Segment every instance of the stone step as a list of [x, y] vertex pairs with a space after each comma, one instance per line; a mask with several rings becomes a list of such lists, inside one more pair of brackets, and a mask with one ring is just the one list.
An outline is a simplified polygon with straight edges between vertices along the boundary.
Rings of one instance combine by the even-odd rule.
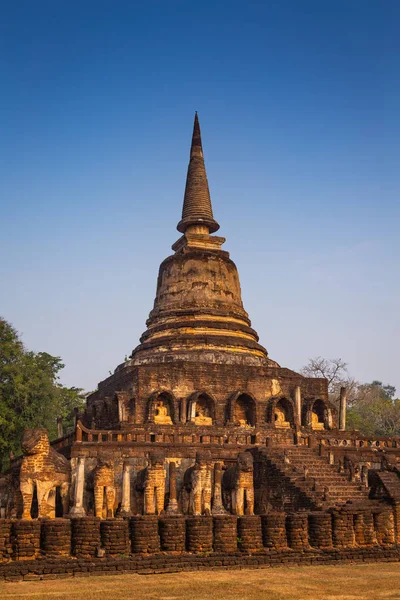
[[[280, 451], [274, 450], [268, 454], [269, 464], [284, 475], [297, 490], [318, 506], [329, 508], [335, 506], [343, 506], [352, 502], [361, 503], [368, 498], [368, 490], [360, 487], [360, 483], [349, 481], [347, 473], [338, 473], [337, 466], [328, 464], [326, 457], [320, 457], [315, 449], [299, 448], [294, 446]], [[327, 500], [323, 499], [324, 493], [323, 488], [327, 488]], [[305, 466], [307, 470], [307, 477], [302, 479]], [[285, 456], [289, 459], [289, 463], [285, 462]]]

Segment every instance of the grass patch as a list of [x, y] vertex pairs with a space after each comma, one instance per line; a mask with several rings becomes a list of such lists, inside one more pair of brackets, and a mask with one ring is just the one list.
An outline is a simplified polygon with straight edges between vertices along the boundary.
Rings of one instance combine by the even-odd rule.
[[210, 571], [148, 575], [131, 574], [127, 575], [95, 576], [79, 578], [0, 584], [1, 600], [100, 600], [206, 600], [321, 600], [400, 600], [400, 563], [373, 563], [371, 564], [304, 567], [292, 567]]

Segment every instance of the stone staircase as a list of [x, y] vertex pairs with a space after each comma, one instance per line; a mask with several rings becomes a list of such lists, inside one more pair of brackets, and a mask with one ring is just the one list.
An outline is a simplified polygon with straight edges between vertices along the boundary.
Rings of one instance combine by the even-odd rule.
[[330, 465], [325, 457], [318, 456], [318, 450], [297, 446], [288, 446], [290, 447], [263, 450], [263, 455], [272, 471], [278, 471], [288, 485], [293, 487], [301, 497], [304, 508], [310, 508], [326, 510], [335, 507], [340, 507], [350, 503], [355, 505], [362, 504], [368, 501], [369, 490], [359, 483], [349, 481], [348, 473], [339, 473], [336, 465]]

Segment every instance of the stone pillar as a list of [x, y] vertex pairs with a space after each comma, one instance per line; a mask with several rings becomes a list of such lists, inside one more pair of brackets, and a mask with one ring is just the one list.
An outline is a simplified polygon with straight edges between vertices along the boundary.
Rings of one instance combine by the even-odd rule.
[[186, 542], [187, 550], [194, 553], [209, 552], [213, 551], [213, 520], [211, 517], [201, 516], [192, 516], [187, 518], [186, 523]]
[[74, 504], [70, 512], [70, 517], [78, 517], [76, 518], [87, 516], [83, 506], [83, 500], [85, 477], [85, 457], [81, 456], [82, 457], [78, 457], [78, 463], [76, 469], [76, 473], [74, 495]]
[[277, 550], [287, 549], [287, 542], [285, 522], [286, 517], [285, 513], [272, 512], [261, 516], [262, 526], [262, 535], [264, 547]]
[[302, 551], [309, 548], [308, 535], [308, 514], [299, 512], [299, 513], [288, 514], [286, 521], [288, 544], [293, 550]]
[[3, 560], [7, 560], [11, 558], [12, 551], [11, 540], [11, 536], [13, 520], [9, 519], [0, 519], [0, 562]]
[[309, 541], [311, 546], [316, 548], [325, 549], [332, 548], [332, 518], [330, 513], [320, 512], [309, 513]]
[[213, 518], [214, 532], [214, 540], [213, 544], [215, 552], [228, 553], [236, 552], [237, 550], [238, 537], [237, 532], [237, 517], [234, 515], [224, 514], [226, 515], [218, 515]]
[[395, 539], [394, 522], [393, 513], [391, 509], [387, 509], [381, 511], [374, 514], [374, 519], [375, 529], [377, 541], [379, 545], [384, 546], [392, 545], [395, 543]]
[[374, 518], [373, 514], [371, 510], [366, 510], [363, 515], [364, 527], [364, 541], [366, 546], [374, 546], [377, 542], [375, 533], [374, 522]]
[[261, 519], [260, 516], [254, 515], [246, 515], [238, 518], [238, 546], [241, 551], [250, 553], [258, 551], [263, 548], [262, 541]]
[[60, 415], [58, 418], [57, 416], [57, 432], [58, 438], [64, 437], [63, 436], [63, 419]]
[[227, 513], [223, 505], [222, 498], [222, 463], [216, 462], [214, 468], [214, 494], [212, 506], [212, 515], [223, 515], [227, 514]]
[[158, 517], [151, 515], [144, 515], [142, 516], [135, 516], [130, 518], [130, 527], [132, 552], [137, 553], [152, 553], [159, 552], [160, 548], [160, 541], [158, 529]]
[[37, 520], [18, 520], [13, 523], [12, 528], [12, 542], [13, 558], [16, 560], [34, 560], [40, 553], [40, 545], [41, 523]]
[[82, 429], [79, 422], [78, 422], [76, 426], [76, 437], [75, 441], [78, 442], [82, 442]]
[[301, 426], [301, 389], [299, 385], [298, 384], [295, 388], [295, 402], [296, 416], [295, 414], [296, 421], [295, 425]]
[[126, 517], [131, 516], [131, 487], [130, 474], [131, 466], [125, 462], [123, 466], [122, 483], [122, 492], [121, 513], [120, 511], [121, 516]]
[[185, 552], [186, 529], [184, 516], [174, 515], [172, 516], [161, 517], [159, 520], [159, 529], [161, 550], [167, 552]]
[[340, 390], [340, 396], [339, 417], [339, 429], [343, 431], [346, 429], [346, 414], [347, 396], [347, 392], [345, 387], [341, 387]]
[[394, 515], [395, 535], [395, 543], [399, 545], [400, 545], [400, 502], [396, 501], [398, 502], [395, 502], [393, 507]]
[[176, 463], [172, 461], [169, 464], [169, 498], [168, 505], [166, 511], [167, 515], [168, 514], [176, 515], [180, 513], [177, 498], [177, 488], [176, 467]]
[[335, 510], [332, 514], [332, 534], [334, 546], [338, 548], [343, 548], [354, 547], [355, 543], [355, 539], [353, 519], [353, 513], [345, 510]]
[[130, 552], [129, 543], [129, 538], [128, 521], [124, 519], [107, 519], [100, 522], [101, 542], [106, 554], [110, 556], [116, 556], [122, 554], [126, 554]]
[[355, 544], [361, 547], [366, 546], [365, 532], [366, 526], [365, 528], [364, 513], [366, 511], [360, 510], [354, 513], [354, 524]]
[[41, 548], [46, 557], [53, 557], [70, 556], [71, 552], [71, 523], [70, 519], [65, 519], [58, 518], [54, 519], [45, 519], [42, 521], [41, 536]]
[[189, 402], [188, 409], [188, 418], [189, 422], [194, 422], [194, 421], [196, 414], [196, 400], [193, 400], [193, 399]]
[[87, 517], [81, 518], [72, 519], [72, 553], [78, 558], [88, 558], [95, 557], [100, 546], [100, 519], [95, 517]]
[[180, 419], [181, 423], [186, 423], [187, 419], [187, 402], [186, 398], [182, 398], [181, 403], [181, 410]]

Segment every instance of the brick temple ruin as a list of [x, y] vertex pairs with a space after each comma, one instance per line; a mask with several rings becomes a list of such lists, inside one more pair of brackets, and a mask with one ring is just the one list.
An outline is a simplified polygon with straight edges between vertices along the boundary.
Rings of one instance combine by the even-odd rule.
[[226, 239], [213, 235], [220, 228], [213, 215], [203, 155], [199, 123], [196, 114], [181, 219], [176, 229], [183, 235], [171, 246], [174, 252], [160, 264], [155, 302], [137, 348], [88, 398], [84, 413], [76, 416], [75, 431], [64, 435], [59, 421], [59, 439], [50, 443], [45, 429], [27, 430], [22, 441], [24, 456], [12, 460], [11, 468], [0, 478], [0, 577], [19, 577], [81, 571], [198, 568], [213, 566], [254, 565], [345, 560], [398, 560], [400, 540], [400, 438], [368, 438], [346, 428], [346, 390], [342, 388], [337, 406], [329, 401], [327, 380], [305, 377], [274, 362], [260, 343], [242, 303], [237, 267], [222, 247]]

